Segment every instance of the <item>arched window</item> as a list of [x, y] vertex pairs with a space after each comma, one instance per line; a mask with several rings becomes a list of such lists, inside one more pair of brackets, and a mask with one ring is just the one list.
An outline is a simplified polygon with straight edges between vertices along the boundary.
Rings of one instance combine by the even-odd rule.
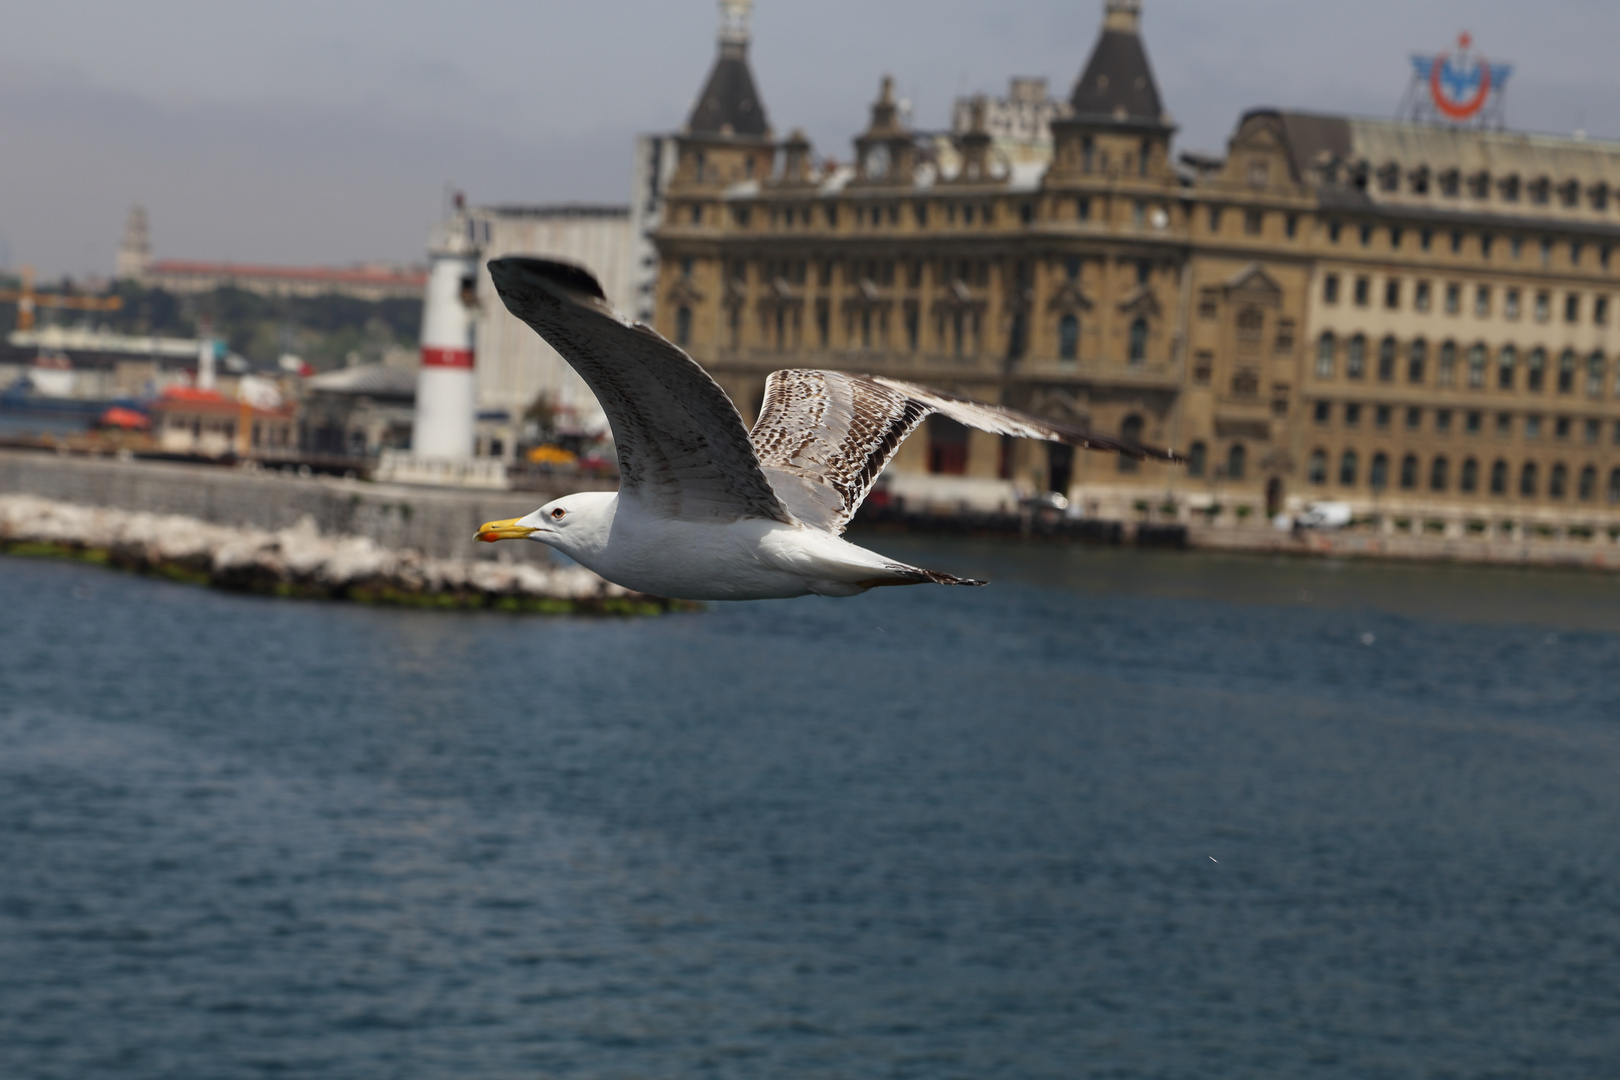
[[1557, 383], [1557, 389], [1559, 393], [1573, 393], [1577, 358], [1575, 352], [1570, 348], [1560, 355]]
[[1595, 351], [1589, 356], [1585, 393], [1592, 398], [1600, 398], [1602, 394], [1603, 383], [1606, 364], [1602, 351]]
[[1246, 462], [1246, 452], [1243, 444], [1235, 444], [1229, 449], [1227, 468], [1227, 475], [1229, 479], [1240, 480], [1244, 478], [1244, 474]]
[[1529, 354], [1527, 365], [1527, 389], [1536, 392], [1544, 390], [1547, 359], [1546, 350], [1538, 347]]
[[1534, 497], [1537, 493], [1539, 482], [1538, 468], [1534, 462], [1527, 462], [1522, 466], [1519, 484], [1519, 493], [1521, 497]]
[[1366, 350], [1366, 340], [1363, 335], [1357, 334], [1350, 340], [1347, 358], [1347, 377], [1354, 379], [1362, 379], [1365, 374]]
[[1402, 459], [1399, 478], [1400, 486], [1403, 490], [1414, 490], [1418, 485], [1419, 462], [1414, 454], [1407, 454]]
[[1482, 344], [1476, 344], [1469, 349], [1468, 377], [1468, 388], [1473, 389], [1479, 389], [1484, 387], [1487, 356], [1486, 347]]
[[1447, 387], [1454, 385], [1457, 347], [1455, 342], [1448, 340], [1442, 344], [1439, 353], [1439, 362], [1438, 381], [1440, 386]]
[[1429, 482], [1430, 491], [1441, 492], [1446, 491], [1448, 484], [1448, 472], [1449, 466], [1448, 459], [1443, 456], [1437, 456], [1432, 460]]
[[1189, 477], [1200, 478], [1205, 475], [1207, 451], [1206, 443], [1196, 440], [1189, 449], [1188, 458], [1186, 469]]
[[1464, 463], [1460, 473], [1459, 484], [1459, 490], [1464, 493], [1471, 494], [1477, 490], [1478, 480], [1478, 462], [1472, 458], [1467, 458]]
[[683, 347], [689, 346], [691, 342], [692, 313], [689, 307], [682, 306], [677, 310], [676, 325], [676, 345]]
[[[1121, 428], [1121, 436], [1127, 443], [1140, 443], [1144, 427], [1143, 419], [1139, 415], [1131, 414], [1124, 419]], [[1138, 471], [1139, 463], [1136, 459], [1120, 453], [1116, 458], [1119, 471], [1123, 473], [1133, 473]]]
[[1495, 495], [1505, 495], [1507, 491], [1508, 477], [1508, 466], [1506, 462], [1499, 459], [1492, 466], [1490, 485], [1490, 494]]
[[1369, 486], [1375, 490], [1382, 490], [1387, 487], [1388, 480], [1389, 462], [1388, 455], [1380, 451], [1372, 459], [1369, 472]]
[[1080, 327], [1078, 318], [1072, 314], [1064, 314], [1060, 320], [1059, 327], [1059, 358], [1065, 360], [1075, 360], [1078, 354], [1079, 334]]
[[1133, 364], [1139, 364], [1145, 362], [1147, 349], [1148, 325], [1145, 319], [1139, 317], [1131, 323], [1129, 334], [1129, 361]]
[[1515, 381], [1516, 349], [1511, 345], [1506, 345], [1499, 352], [1497, 368], [1498, 372], [1498, 388], [1502, 390], [1513, 390]]
[[1025, 353], [1026, 345], [1026, 324], [1025, 317], [1021, 312], [1013, 316], [1009, 332], [1008, 345], [1008, 359], [1013, 360], [1022, 359]]
[[1567, 467], [1561, 463], [1556, 463], [1550, 472], [1549, 477], [1548, 497], [1562, 499], [1566, 496], [1567, 482]]
[[1339, 473], [1339, 483], [1343, 486], [1350, 487], [1356, 485], [1358, 470], [1358, 456], [1354, 450], [1346, 450], [1341, 457]]
[[1380, 342], [1378, 366], [1378, 380], [1386, 382], [1394, 381], [1396, 364], [1397, 344], [1394, 336], [1387, 336]]
[[1578, 498], [1582, 501], [1592, 501], [1596, 493], [1597, 470], [1594, 466], [1588, 465], [1581, 470], [1578, 482]]
[[1316, 370], [1316, 376], [1320, 379], [1331, 379], [1334, 374], [1336, 345], [1336, 340], [1332, 332], [1324, 332], [1320, 337], [1318, 343]]
[[1427, 347], [1425, 339], [1419, 338], [1410, 343], [1408, 361], [1408, 381], [1412, 384], [1423, 384], [1426, 377], [1426, 363]]
[[1328, 460], [1326, 451], [1322, 449], [1317, 449], [1312, 452], [1309, 461], [1309, 469], [1308, 474], [1309, 482], [1315, 485], [1321, 485], [1326, 483], [1327, 477]]

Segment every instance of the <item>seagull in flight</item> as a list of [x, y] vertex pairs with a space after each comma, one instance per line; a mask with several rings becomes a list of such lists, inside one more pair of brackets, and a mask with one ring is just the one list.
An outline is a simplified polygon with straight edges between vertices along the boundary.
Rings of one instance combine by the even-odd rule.
[[549, 545], [610, 581], [640, 592], [692, 600], [746, 600], [818, 595], [846, 598], [876, 587], [923, 584], [980, 585], [985, 583], [903, 563], [848, 542], [840, 535], [901, 443], [933, 412], [980, 430], [1165, 461], [1181, 461], [1178, 455], [894, 379], [821, 370], [782, 370], [769, 375], [761, 413], [751, 432], [724, 391], [697, 362], [649, 327], [626, 320], [611, 308], [599, 283], [580, 266], [534, 258], [510, 256], [488, 263], [497, 290], [508, 309], [542, 336], [580, 375], [603, 406], [616, 442], [622, 484], [617, 492], [585, 492], [558, 498], [525, 517], [487, 522], [476, 534], [479, 540], [527, 539]]

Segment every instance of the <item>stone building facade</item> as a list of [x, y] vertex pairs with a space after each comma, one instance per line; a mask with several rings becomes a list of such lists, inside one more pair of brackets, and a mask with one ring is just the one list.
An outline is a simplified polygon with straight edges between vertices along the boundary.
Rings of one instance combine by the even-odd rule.
[[907, 129], [885, 78], [850, 165], [819, 159], [800, 132], [776, 139], [748, 68], [746, 25], [729, 19], [716, 66], [680, 139], [660, 232], [656, 326], [705, 365], [751, 419], [770, 371], [789, 366], [842, 368], [911, 379], [1183, 451], [1186, 468], [1132, 462], [969, 432], [937, 419], [907, 443], [887, 474], [892, 491], [940, 503], [1006, 504], [1035, 490], [1058, 490], [1092, 514], [1243, 519], [1332, 498], [1397, 527], [1456, 535], [1609, 529], [1620, 521], [1620, 343], [1610, 341], [1614, 244], [1620, 243], [1620, 145], [1269, 110], [1243, 115], [1222, 159], [1172, 154], [1173, 132], [1141, 40], [1139, 0], [1106, 0], [1102, 31], [1065, 107], [1045, 116], [1051, 142], [1043, 154], [1003, 152], [982, 108], [947, 139]]

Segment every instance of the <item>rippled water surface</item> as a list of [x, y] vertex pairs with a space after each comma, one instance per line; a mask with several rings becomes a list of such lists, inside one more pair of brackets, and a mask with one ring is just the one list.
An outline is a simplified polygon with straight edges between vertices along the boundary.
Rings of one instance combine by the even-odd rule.
[[1293, 562], [877, 538], [872, 546], [943, 569], [995, 578], [990, 589], [885, 589], [861, 598], [736, 605], [651, 620], [592, 620], [415, 613], [237, 597], [67, 565], [0, 559], [0, 1077], [13, 1078], [997, 1077], [1615, 1077], [1620, 1058], [1620, 580], [1584, 575]]

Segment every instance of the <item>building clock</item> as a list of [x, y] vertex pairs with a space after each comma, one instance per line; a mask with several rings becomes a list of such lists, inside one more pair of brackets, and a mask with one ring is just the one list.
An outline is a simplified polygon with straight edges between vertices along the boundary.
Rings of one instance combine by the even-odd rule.
[[881, 144], [876, 144], [867, 149], [865, 157], [865, 172], [868, 179], [875, 180], [887, 179], [890, 169], [891, 156], [888, 146]]

